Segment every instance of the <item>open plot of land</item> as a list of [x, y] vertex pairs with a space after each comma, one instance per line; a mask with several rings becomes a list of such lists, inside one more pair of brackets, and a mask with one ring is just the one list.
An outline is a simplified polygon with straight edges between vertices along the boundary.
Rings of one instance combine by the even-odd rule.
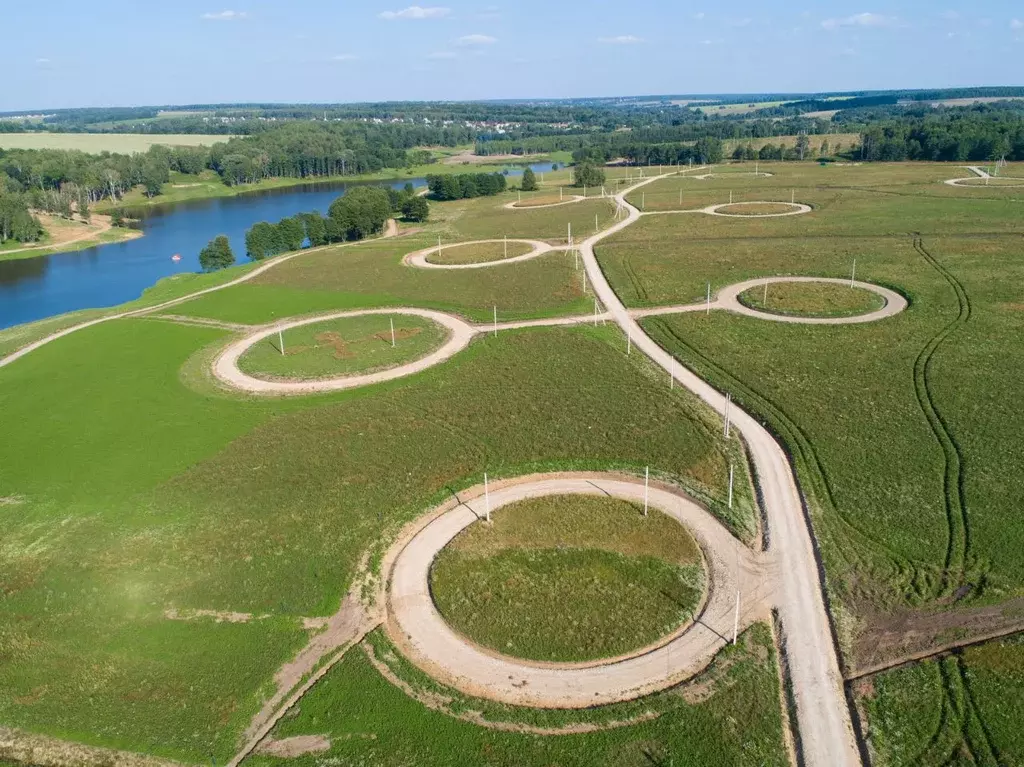
[[650, 645], [689, 619], [698, 605], [703, 589], [701, 556], [693, 537], [677, 522], [657, 511], [645, 518], [642, 508], [616, 499], [579, 496], [552, 496], [512, 504], [495, 512], [491, 526], [473, 525], [454, 539], [436, 558], [431, 573], [431, 592], [443, 617], [455, 628], [486, 647], [514, 657], [548, 661], [580, 661], [617, 656]]
[[[366, 315], [301, 326], [290, 330], [282, 338], [275, 336], [260, 341], [239, 358], [239, 368], [244, 372], [260, 378], [307, 379], [370, 372], [396, 366], [424, 356], [443, 344], [448, 334], [443, 328], [427, 319], [408, 315], [387, 316], [381, 315]], [[394, 330], [394, 346], [392, 342], [392, 326]]]
[[[644, 327], [697, 373], [728, 391], [786, 441], [809, 499], [839, 616], [848, 667], [899, 656], [900, 646], [880, 642], [872, 627], [886, 625], [891, 611], [905, 618], [912, 633], [917, 607], [949, 610], [948, 631], [980, 632], [970, 616], [984, 604], [999, 604], [1021, 592], [1024, 573], [1011, 551], [1020, 545], [1004, 475], [1024, 424], [1000, 404], [989, 410], [972, 401], [966, 391], [996, 404], [1012, 399], [1013, 373], [1021, 364], [1016, 351], [996, 352], [1021, 331], [1019, 260], [1020, 205], [1009, 199], [976, 201], [913, 195], [919, 179], [937, 168], [874, 168], [874, 189], [862, 168], [855, 169], [864, 188], [822, 191], [813, 214], [794, 219], [718, 220], [692, 215], [650, 217], [597, 249], [606, 274], [627, 303], [646, 306], [699, 301], [709, 281], [713, 290], [743, 278], [788, 274], [849, 276], [855, 258], [858, 279], [898, 288], [910, 298], [910, 311], [871, 326], [805, 330], [721, 315], [647, 319]], [[895, 206], [885, 187], [902, 189]], [[953, 610], [947, 603], [954, 592], [960, 600]]]
[[445, 264], [462, 264], [483, 263], [499, 261], [507, 257], [512, 258], [531, 252], [532, 248], [529, 244], [520, 242], [503, 243], [499, 242], [487, 242], [458, 245], [451, 245], [431, 254], [427, 258], [428, 263]]
[[737, 298], [743, 305], [753, 309], [789, 316], [832, 317], [846, 317], [864, 314], [881, 308], [884, 304], [884, 299], [876, 293], [853, 287], [828, 283], [775, 283], [764, 288], [754, 287], [740, 294]]
[[[528, 261], [482, 269], [452, 271], [417, 269], [401, 263], [406, 254], [435, 245], [437, 240], [425, 235], [361, 245], [357, 248], [330, 248], [300, 256], [268, 271], [246, 283], [172, 308], [169, 312], [254, 324], [291, 316], [336, 310], [389, 306], [416, 306], [461, 314], [478, 321], [491, 321], [496, 306], [501, 320], [567, 314], [580, 314], [592, 309], [592, 302], [582, 294], [582, 281], [570, 255], [555, 252]], [[508, 216], [521, 215], [508, 210]]]
[[1024, 760], [1024, 732], [1019, 725], [1024, 715], [1024, 698], [1019, 694], [1024, 685], [1024, 640], [1019, 636], [966, 648], [961, 652], [876, 675], [858, 684], [859, 704], [866, 714], [871, 746], [879, 765], [909, 765], [947, 763], [958, 760], [979, 764], [1017, 764]]
[[780, 734], [779, 692], [770, 632], [759, 624], [745, 634], [737, 647], [725, 650], [710, 669], [695, 682], [637, 702], [578, 712], [517, 709], [463, 696], [434, 682], [402, 659], [380, 631], [370, 635], [362, 647], [350, 652], [304, 700], [297, 716], [284, 719], [272, 735], [280, 739], [309, 734], [326, 734], [331, 750], [286, 761], [257, 754], [250, 762], [258, 767], [292, 764], [308, 767], [329, 758], [345, 764], [412, 764], [441, 767], [465, 762], [514, 767], [545, 767], [554, 763], [566, 767], [648, 767], [652, 762], [679, 765], [728, 764], [756, 766], [789, 764], [785, 744]]
[[[306, 641], [303, 618], [333, 614], [368, 546], [487, 468], [493, 476], [563, 468], [651, 467], [661, 475], [675, 478], [724, 516], [740, 514], [741, 529], [754, 525], [753, 510], [725, 509], [727, 463], [717, 425], [682, 391], [671, 392], [641, 357], [625, 357], [621, 338], [609, 328], [507, 332], [477, 342], [448, 365], [376, 390], [281, 402], [204, 396], [195, 390], [207, 349], [225, 342], [223, 331], [148, 320], [119, 320], [58, 340], [4, 369], [0, 392], [5, 436], [0, 449], [5, 496], [17, 500], [0, 508], [5, 526], [0, 575], [7, 588], [0, 610], [4, 646], [12, 649], [0, 662], [0, 718], [9, 725], [189, 761], [226, 760], [268, 690], [272, 673]], [[234, 624], [207, 618], [171, 622], [165, 613], [170, 610], [245, 613], [252, 618]]]
[[446, 233], [445, 239], [472, 240], [508, 237], [534, 239], [566, 243], [570, 224], [576, 238], [580, 239], [595, 232], [595, 219], [599, 228], [605, 228], [614, 217], [614, 207], [610, 200], [594, 199], [571, 204], [533, 209], [511, 210], [502, 206], [517, 201], [515, 192], [503, 195], [432, 204], [431, 219], [436, 219]]
[[125, 154], [144, 153], [153, 145], [177, 146], [206, 146], [227, 141], [230, 136], [191, 134], [101, 134], [28, 132], [24, 133], [0, 133], [0, 149], [52, 149], [77, 150], [96, 154], [106, 152]]

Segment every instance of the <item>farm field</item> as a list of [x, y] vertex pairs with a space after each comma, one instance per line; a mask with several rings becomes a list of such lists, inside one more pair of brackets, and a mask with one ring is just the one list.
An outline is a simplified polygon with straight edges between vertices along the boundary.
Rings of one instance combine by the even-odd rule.
[[[370, 635], [361, 647], [352, 650], [304, 700], [299, 715], [282, 721], [272, 734], [276, 740], [318, 734], [330, 740], [330, 750], [287, 760], [258, 754], [250, 759], [258, 767], [278, 767], [288, 764], [310, 766], [332, 758], [342, 763], [446, 765], [467, 760], [501, 766], [636, 767], [664, 763], [684, 766], [723, 763], [742, 765], [783, 765], [789, 762], [781, 731], [778, 682], [773, 668], [775, 655], [769, 628], [759, 624], [746, 633], [738, 646], [726, 649], [693, 685], [685, 685], [639, 701], [579, 712], [511, 708], [464, 696], [438, 684], [401, 659], [380, 631]], [[397, 684], [413, 691], [417, 699], [410, 698]], [[606, 728], [608, 721], [628, 724]], [[559, 730], [566, 734], [541, 736]], [[384, 667], [388, 680], [377, 670]]]
[[703, 593], [703, 569], [699, 547], [684, 527], [658, 511], [644, 517], [643, 509], [620, 500], [582, 496], [553, 496], [515, 503], [496, 511], [492, 528], [473, 527], [461, 533], [440, 553], [431, 570], [431, 591], [443, 616], [452, 626], [480, 644], [504, 654], [541, 661], [577, 662], [621, 655], [648, 646], [691, 619]]
[[961, 754], [977, 764], [1017, 764], [1024, 760], [1024, 736], [1019, 725], [1024, 713], [1024, 699], [1020, 694], [1024, 681], [1024, 638], [1017, 636], [972, 646], [954, 654], [882, 673], [859, 685], [859, 705], [866, 714], [872, 751], [879, 765], [908, 765], [939, 763]]
[[504, 258], [513, 258], [531, 252], [532, 248], [529, 244], [517, 242], [506, 243], [496, 242], [462, 245], [453, 245], [431, 254], [427, 259], [428, 263], [445, 264], [464, 264], [483, 263], [502, 260]]
[[[978, 201], [967, 197], [914, 199], [912, 190], [942, 167], [853, 168], [859, 178], [856, 191], [837, 191], [829, 204], [798, 188], [796, 198], [816, 205], [813, 214], [780, 219], [720, 220], [701, 215], [651, 216], [598, 247], [598, 256], [612, 284], [628, 305], [649, 306], [700, 301], [709, 282], [713, 291], [744, 279], [778, 275], [850, 276], [855, 259], [857, 278], [895, 288], [910, 298], [910, 311], [887, 321], [860, 326], [807, 327], [781, 325], [721, 314], [649, 318], [643, 323], [652, 335], [702, 376], [727, 390], [788, 443], [811, 506], [827, 567], [830, 590], [839, 597], [840, 631], [850, 669], [879, 662], [904, 649], [877, 640], [897, 614], [910, 617], [958, 588], [961, 598], [946, 627], [969, 626], [978, 610], [991, 610], [994, 623], [1013, 625], [1016, 599], [1024, 590], [1024, 572], [1013, 552], [1019, 544], [1008, 487], [1001, 481], [1024, 423], [1000, 404], [990, 414], [966, 396], [966, 391], [998, 404], [1011, 397], [1014, 373], [1022, 363], [1015, 351], [997, 352], [1020, 332], [1018, 239], [1020, 203], [1007, 199]], [[903, 186], [899, 208], [889, 208], [887, 189]], [[776, 179], [747, 179], [751, 187]], [[870, 391], [870, 408], [861, 400]]]
[[496, 306], [500, 320], [592, 312], [592, 301], [583, 296], [581, 279], [570, 256], [563, 252], [550, 253], [535, 259], [481, 270], [418, 270], [402, 264], [405, 255], [437, 244], [436, 236], [421, 234], [348, 248], [341, 246], [328, 248], [293, 259], [245, 283], [173, 307], [166, 312], [255, 325], [285, 317], [345, 309], [414, 305], [463, 315], [475, 321], [491, 321]]
[[[574, 255], [557, 250], [527, 261], [466, 270], [418, 269], [403, 259], [442, 240], [448, 257], [465, 264], [504, 256], [503, 243], [457, 247], [457, 242], [506, 237], [578, 242], [615, 221], [609, 199], [510, 211], [508, 194], [432, 204], [430, 220], [389, 239], [299, 253], [247, 281], [144, 316], [111, 320], [46, 345], [0, 370], [0, 584], [0, 726], [196, 764], [229, 761], [266, 700], [291, 688], [276, 677], [300, 651], [335, 636], [337, 617], [386, 588], [391, 544], [406, 540], [407, 525], [443, 504], [469, 515], [464, 490], [532, 473], [612, 470], [680, 487], [755, 550], [765, 524], [741, 437], [723, 435], [722, 419], [643, 353], [613, 321], [603, 325]], [[780, 282], [741, 293], [741, 304], [780, 315], [769, 321], [715, 310], [644, 317], [640, 325], [659, 345], [771, 430], [791, 458], [813, 528], [850, 699], [859, 704], [867, 747], [880, 764], [944, 763], [957, 754], [992, 764], [1020, 761], [1021, 640], [972, 645], [972, 640], [1024, 628], [1024, 570], [1017, 484], [1024, 416], [1015, 405], [1024, 362], [1020, 251], [1023, 203], [1008, 189], [981, 191], [941, 183], [970, 171], [944, 165], [836, 166], [762, 162], [760, 179], [750, 163], [724, 166], [720, 177], [661, 179], [628, 196], [651, 213], [594, 246], [597, 262], [627, 308], [696, 304], [737, 282], [777, 275], [851, 278], [894, 289], [909, 301], [905, 312], [866, 324], [797, 325], [785, 317], [845, 318], [878, 308], [882, 298], [846, 285]], [[731, 647], [717, 626], [712, 665], [681, 685], [631, 701], [578, 709], [527, 709], [469, 697], [426, 676], [376, 624], [362, 626], [337, 665], [311, 666], [324, 674], [245, 764], [449, 764], [457, 757], [498, 765], [788, 764], [793, 759], [786, 724], [794, 711], [766, 607]], [[635, 652], [689, 623], [707, 593], [707, 550], [669, 518], [608, 497], [555, 495], [498, 508], [491, 526], [474, 521], [431, 561], [430, 594], [454, 630], [490, 651], [538, 661], [577, 662]], [[211, 361], [247, 327], [340, 310], [389, 307], [438, 309], [482, 326], [452, 359], [408, 377], [354, 390], [281, 398], [244, 396], [213, 379]], [[447, 333], [428, 321], [395, 314], [396, 346], [387, 314], [306, 324], [260, 342], [239, 362], [243, 370], [267, 378], [322, 377], [392, 367], [435, 350]], [[780, 218], [731, 218], [673, 212], [729, 202], [806, 203], [811, 212]], [[249, 264], [218, 273], [165, 279], [132, 306], [149, 305], [236, 278], [256, 267]], [[0, 356], [73, 322], [114, 312], [100, 309], [0, 332]], [[595, 315], [593, 324], [489, 330], [497, 309], [497, 322]]]
[[[3, 480], [7, 518], [2, 569], [8, 593], [0, 609], [5, 646], [15, 648], [0, 666], [0, 718], [5, 724], [95, 744], [192, 761], [230, 758], [242, 730], [268, 691], [273, 671], [309, 639], [302, 619], [333, 614], [354, 575], [362, 551], [458, 485], [475, 482], [485, 467], [495, 477], [561, 468], [619, 468], [636, 471], [641, 464], [681, 483], [724, 515], [725, 460], [715, 424], [682, 391], [669, 392], [640, 357], [624, 358], [620, 338], [608, 327], [510, 332], [476, 342], [452, 362], [411, 379], [370, 390], [289, 401], [260, 401], [209, 395], [198, 369], [205, 349], [223, 344], [228, 334], [218, 329], [136, 319], [99, 325], [44, 347], [3, 371], [0, 388], [4, 417]], [[731, 512], [747, 530], [754, 524], [750, 503]], [[41, 456], [61, 461], [59, 475]], [[72, 509], [72, 523], [53, 528]], [[42, 445], [64, 444], [59, 456]], [[44, 379], [52, 382], [44, 389], [27, 383]], [[225, 613], [240, 614], [237, 620], [217, 620]]]
[[230, 136], [218, 135], [184, 134], [106, 134], [28, 132], [24, 133], [0, 133], [0, 149], [51, 149], [76, 150], [96, 154], [104, 152], [127, 154], [144, 153], [153, 145], [174, 146], [208, 146], [226, 141]]

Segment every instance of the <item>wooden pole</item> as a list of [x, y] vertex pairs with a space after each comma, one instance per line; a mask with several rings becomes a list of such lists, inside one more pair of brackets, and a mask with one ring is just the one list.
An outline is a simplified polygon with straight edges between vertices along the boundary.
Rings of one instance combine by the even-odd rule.
[[728, 502], [728, 508], [732, 509], [733, 505], [733, 498], [734, 476], [734, 467], [732, 463], [730, 463], [729, 472]]
[[396, 345], [395, 327], [394, 327], [393, 316], [390, 320], [391, 333], [392, 345], [393, 349]]
[[649, 466], [645, 468], [645, 481], [644, 504], [644, 517], [648, 516], [649, 494]]
[[279, 328], [279, 348], [282, 356], [286, 355], [285, 354], [285, 349], [283, 339], [283, 332], [281, 328]]
[[496, 306], [494, 306], [494, 328], [493, 333], [494, 331], [494, 336], [497, 337], [497, 313]]
[[487, 473], [485, 471], [484, 475], [485, 493], [485, 501], [486, 519], [487, 523], [491, 523], [491, 511], [489, 499], [489, 490]]

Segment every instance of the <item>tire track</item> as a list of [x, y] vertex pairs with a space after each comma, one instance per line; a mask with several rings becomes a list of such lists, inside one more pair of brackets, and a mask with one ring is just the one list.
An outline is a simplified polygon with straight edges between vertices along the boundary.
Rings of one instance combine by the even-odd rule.
[[969, 321], [972, 311], [969, 295], [959, 280], [926, 249], [920, 236], [915, 236], [913, 244], [915, 249], [943, 278], [956, 293], [959, 314], [935, 335], [920, 352], [914, 363], [914, 386], [919, 405], [944, 455], [943, 491], [948, 530], [947, 547], [943, 569], [941, 593], [947, 594], [963, 585], [970, 551], [970, 533], [968, 509], [964, 489], [963, 455], [947, 421], [937, 406], [931, 384], [932, 363], [936, 352], [949, 337]]

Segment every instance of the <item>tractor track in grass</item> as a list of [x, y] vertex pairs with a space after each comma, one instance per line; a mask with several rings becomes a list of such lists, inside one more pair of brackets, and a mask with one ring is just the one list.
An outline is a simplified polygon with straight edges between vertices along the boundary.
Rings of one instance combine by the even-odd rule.
[[959, 280], [926, 249], [922, 237], [916, 236], [913, 244], [915, 249], [929, 265], [937, 271], [955, 292], [958, 304], [958, 315], [931, 338], [916, 358], [914, 366], [914, 383], [917, 400], [930, 428], [944, 455], [943, 491], [948, 530], [947, 548], [943, 570], [942, 593], [948, 594], [962, 586], [970, 555], [970, 531], [968, 510], [964, 487], [963, 455], [947, 421], [936, 404], [930, 381], [930, 371], [936, 352], [948, 338], [970, 320], [972, 309], [968, 293]]

